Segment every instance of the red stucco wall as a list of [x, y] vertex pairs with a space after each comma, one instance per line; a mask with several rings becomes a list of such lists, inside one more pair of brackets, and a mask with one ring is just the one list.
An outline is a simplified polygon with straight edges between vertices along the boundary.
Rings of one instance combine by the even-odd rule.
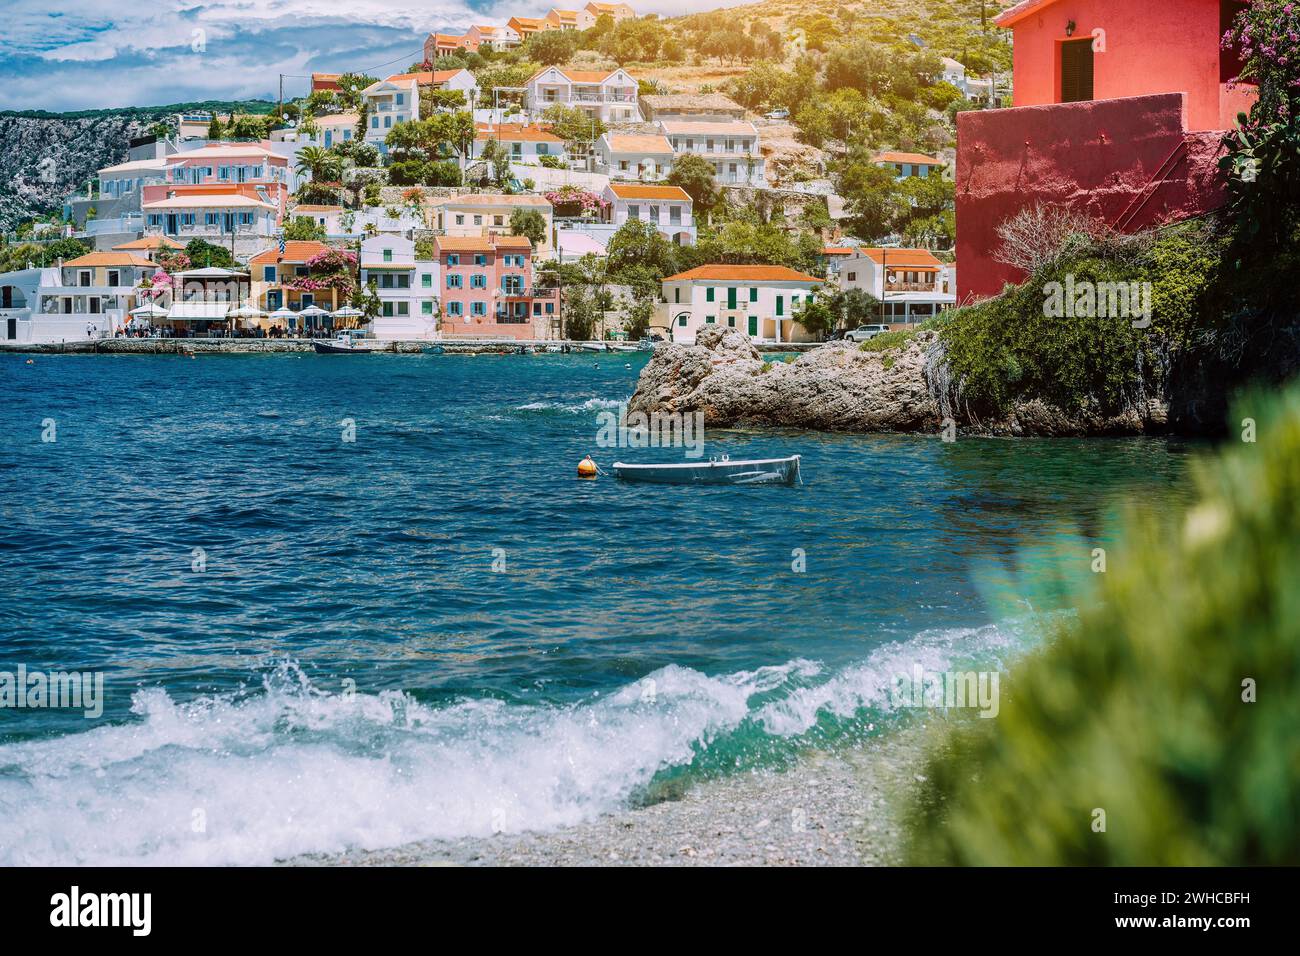
[[[1223, 205], [1223, 184], [1217, 168], [1222, 133], [1185, 131], [1182, 94], [1159, 95], [1003, 110], [960, 112], [956, 174], [958, 301], [998, 294], [1005, 283], [1022, 281], [1024, 275], [993, 260], [998, 245], [997, 226], [1024, 208], [1038, 204], [1071, 206], [1112, 225], [1150, 193], [1126, 227], [1128, 232], [1197, 215]], [[1158, 171], [1180, 145], [1177, 163], [1157, 186], [1149, 186]]]
[[[1224, 80], [1221, 43], [1224, 9], [1221, 0], [1056, 0], [1014, 24], [1014, 99], [1016, 107], [1059, 103], [1060, 49], [1069, 21], [1075, 21], [1074, 40], [1092, 36], [1095, 29], [1104, 30], [1104, 53], [1094, 44], [1094, 98], [1099, 100], [1167, 92], [1187, 92], [1189, 130], [1224, 129], [1222, 96]], [[1229, 117], [1234, 118], [1239, 104], [1235, 103]]]

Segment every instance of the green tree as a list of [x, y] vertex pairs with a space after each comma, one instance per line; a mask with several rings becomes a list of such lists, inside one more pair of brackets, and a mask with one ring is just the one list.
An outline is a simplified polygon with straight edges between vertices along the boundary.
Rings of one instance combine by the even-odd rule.
[[547, 227], [546, 220], [542, 213], [535, 209], [516, 207], [511, 213], [509, 224], [512, 235], [527, 237], [535, 248], [544, 242], [547, 236]]
[[674, 266], [674, 246], [660, 234], [654, 224], [638, 220], [629, 220], [614, 233], [607, 244], [607, 261], [610, 274], [617, 278], [621, 271], [634, 267], [652, 270], [660, 278], [671, 273]]
[[286, 240], [307, 241], [323, 241], [326, 237], [325, 228], [311, 218], [303, 216], [295, 216], [284, 225], [283, 232]]
[[583, 285], [566, 288], [563, 303], [563, 321], [566, 338], [577, 341], [591, 340], [599, 317], [599, 313], [594, 298]]
[[231, 252], [226, 246], [210, 243], [200, 238], [193, 238], [186, 244], [185, 253], [194, 268], [203, 268], [208, 267], [228, 269], [235, 268], [236, 262]]
[[542, 113], [542, 121], [550, 127], [551, 131], [563, 141], [570, 155], [580, 155], [588, 151], [592, 146], [606, 131], [606, 127], [602, 121], [579, 108], [555, 103]]
[[578, 31], [556, 30], [546, 30], [531, 34], [524, 45], [524, 53], [531, 59], [548, 67], [567, 63], [576, 55], [579, 43]]
[[699, 156], [687, 153], [676, 160], [672, 170], [667, 178], [667, 183], [681, 187], [693, 200], [693, 210], [696, 215], [706, 217], [719, 201], [719, 192], [715, 183], [715, 170], [711, 163]]
[[369, 283], [365, 285], [357, 284], [352, 293], [350, 305], [363, 313], [363, 322], [370, 322], [379, 315], [382, 309], [382, 301], [379, 296], [376, 279], [371, 279]]
[[836, 179], [836, 192], [845, 199], [846, 210], [851, 218], [850, 226], [854, 234], [865, 239], [878, 239], [890, 234], [895, 225], [906, 213], [900, 194], [895, 172], [890, 168], [875, 165], [867, 153], [857, 153], [844, 161], [838, 168]]
[[357, 110], [362, 107], [364, 100], [361, 94], [363, 90], [377, 82], [377, 78], [369, 75], [348, 72], [341, 75], [338, 81], [340, 89], [337, 94], [337, 98], [341, 105], [350, 110]]

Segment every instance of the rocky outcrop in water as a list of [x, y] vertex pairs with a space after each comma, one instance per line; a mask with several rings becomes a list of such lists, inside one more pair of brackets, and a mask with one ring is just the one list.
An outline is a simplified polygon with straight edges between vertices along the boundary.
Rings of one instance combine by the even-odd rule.
[[948, 378], [936, 332], [918, 332], [898, 347], [866, 352], [854, 343], [829, 343], [790, 362], [767, 362], [744, 334], [734, 329], [712, 326], [701, 330], [694, 345], [661, 344], [641, 374], [636, 391], [629, 402], [629, 412], [703, 412], [706, 427], [761, 425], [848, 432], [940, 432], [949, 418], [962, 433], [1007, 436], [1064, 436], [1136, 434], [1164, 430], [1166, 410], [1158, 401], [1121, 416], [1072, 415], [1039, 400], [1020, 402], [999, 420], [978, 421], [962, 411]]

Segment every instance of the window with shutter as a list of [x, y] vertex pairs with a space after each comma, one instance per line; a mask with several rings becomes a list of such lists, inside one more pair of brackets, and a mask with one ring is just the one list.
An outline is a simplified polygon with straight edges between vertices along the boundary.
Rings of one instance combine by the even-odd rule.
[[1094, 66], [1092, 38], [1067, 42], [1062, 45], [1061, 62], [1061, 102], [1065, 103], [1090, 101], [1094, 99]]

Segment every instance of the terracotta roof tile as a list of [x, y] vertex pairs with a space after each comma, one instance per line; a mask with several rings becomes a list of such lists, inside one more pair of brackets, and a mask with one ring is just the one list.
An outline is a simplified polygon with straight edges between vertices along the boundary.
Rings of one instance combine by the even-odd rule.
[[712, 264], [700, 266], [682, 273], [665, 278], [664, 282], [699, 280], [750, 282], [777, 281], [819, 283], [823, 280], [783, 266]]

